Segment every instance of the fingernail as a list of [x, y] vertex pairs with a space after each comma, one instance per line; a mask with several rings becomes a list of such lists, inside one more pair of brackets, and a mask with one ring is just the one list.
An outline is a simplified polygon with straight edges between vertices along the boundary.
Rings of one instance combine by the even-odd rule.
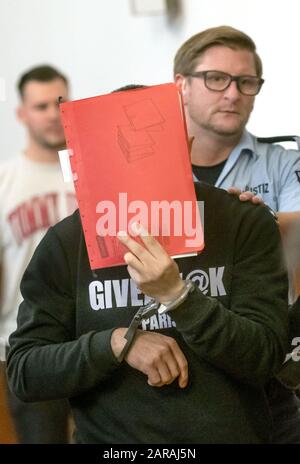
[[180, 388], [185, 388], [187, 386], [188, 382], [187, 380], [183, 380], [179, 381], [179, 384]]
[[134, 234], [139, 235], [141, 230], [141, 227], [139, 223], [137, 222], [133, 222], [131, 225], [131, 230]]

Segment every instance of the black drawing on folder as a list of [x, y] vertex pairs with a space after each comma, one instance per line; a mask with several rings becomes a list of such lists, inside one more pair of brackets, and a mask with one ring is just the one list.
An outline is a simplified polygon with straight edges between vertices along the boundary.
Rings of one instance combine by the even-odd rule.
[[120, 147], [128, 162], [131, 162], [154, 154], [155, 136], [155, 132], [163, 130], [163, 124], [165, 121], [157, 107], [151, 99], [145, 99], [122, 107], [130, 124], [126, 125], [119, 125], [117, 128], [117, 139]]

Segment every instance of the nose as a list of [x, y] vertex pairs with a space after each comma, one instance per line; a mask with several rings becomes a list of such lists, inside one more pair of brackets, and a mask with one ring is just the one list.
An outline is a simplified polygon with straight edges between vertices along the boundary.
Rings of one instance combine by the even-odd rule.
[[49, 104], [48, 111], [48, 115], [49, 119], [54, 120], [56, 120], [60, 119], [60, 115], [59, 108], [56, 102], [50, 105]]
[[224, 90], [224, 96], [229, 99], [235, 101], [233, 100], [238, 100], [241, 96], [241, 94], [238, 88], [237, 83], [236, 81], [232, 81], [227, 89]]

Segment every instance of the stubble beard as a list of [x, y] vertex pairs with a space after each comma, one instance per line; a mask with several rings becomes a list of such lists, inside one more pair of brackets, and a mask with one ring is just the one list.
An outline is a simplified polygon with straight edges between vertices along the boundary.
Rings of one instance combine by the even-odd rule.
[[64, 139], [59, 142], [50, 142], [46, 140], [43, 141], [43, 144], [40, 145], [44, 146], [42, 147], [50, 150], [54, 150], [58, 151], [63, 149], [66, 148], [66, 143]]
[[233, 127], [227, 127], [223, 125], [211, 122], [203, 122], [200, 124], [202, 128], [203, 129], [207, 132], [208, 132], [224, 137], [232, 137], [236, 136], [236, 137], [241, 135], [245, 128], [249, 118], [245, 120], [241, 121]]
[[58, 151], [64, 149], [66, 146], [66, 142], [63, 136], [60, 140], [54, 141], [49, 140], [47, 137], [39, 134], [34, 134], [34, 138], [35, 140], [43, 149], [52, 150]]

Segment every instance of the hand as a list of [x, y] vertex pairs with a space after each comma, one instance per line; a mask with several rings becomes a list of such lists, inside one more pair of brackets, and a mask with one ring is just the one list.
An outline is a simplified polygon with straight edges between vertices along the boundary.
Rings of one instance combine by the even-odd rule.
[[[125, 361], [132, 367], [138, 370], [146, 375], [148, 379], [148, 384], [152, 386], [159, 387], [170, 384], [178, 377], [178, 384], [180, 388], [186, 388], [188, 381], [188, 363], [183, 353], [177, 343], [173, 338], [154, 332], [149, 332], [138, 330], [129, 351], [125, 357]], [[118, 328], [113, 331], [111, 341], [112, 349], [116, 357], [119, 355], [125, 343], [124, 336], [127, 328]]]
[[170, 258], [159, 242], [150, 235], [139, 224], [135, 223], [132, 228], [135, 235], [139, 235], [143, 243], [144, 247], [124, 232], [118, 234], [119, 239], [130, 251], [124, 255], [124, 259], [128, 266], [128, 271], [131, 277], [143, 293], [151, 297], [155, 298], [161, 303], [168, 303], [176, 298], [184, 287], [184, 283], [179, 274], [178, 267], [174, 260]]
[[228, 189], [228, 193], [238, 195], [241, 202], [251, 201], [254, 204], [264, 204], [263, 200], [252, 192], [250, 191], [246, 191], [242, 192], [240, 189], [233, 187], [232, 187]]

